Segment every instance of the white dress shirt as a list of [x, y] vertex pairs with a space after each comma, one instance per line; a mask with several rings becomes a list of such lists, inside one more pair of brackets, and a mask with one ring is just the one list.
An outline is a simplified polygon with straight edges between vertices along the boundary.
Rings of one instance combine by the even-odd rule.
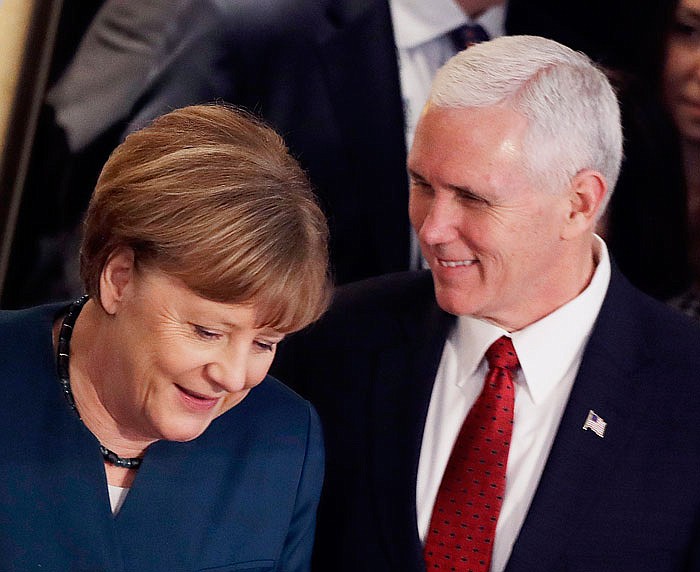
[[583, 353], [607, 290], [610, 277], [610, 263], [605, 243], [596, 236], [595, 255], [597, 266], [590, 283], [581, 294], [549, 315], [519, 331], [509, 333], [491, 323], [464, 316], [458, 318], [456, 325], [447, 338], [433, 388], [421, 450], [417, 482], [417, 512], [419, 532], [424, 543], [439, 486], [455, 440], [465, 418], [481, 391], [488, 368], [484, 355], [489, 346], [503, 334], [511, 337], [521, 365], [516, 377], [514, 424], [507, 465], [505, 497], [497, 524], [491, 571], [500, 572], [504, 569], [535, 492], [578, 370]]
[[[431, 83], [436, 72], [457, 51], [449, 35], [451, 31], [466, 23], [479, 23], [492, 38], [505, 35], [505, 5], [496, 6], [487, 10], [476, 19], [472, 21], [453, 0], [389, 0], [395, 42], [397, 49], [404, 116], [404, 129], [406, 148], [410, 149], [416, 125], [430, 92]], [[421, 259], [415, 233], [411, 234], [411, 268], [419, 268]]]

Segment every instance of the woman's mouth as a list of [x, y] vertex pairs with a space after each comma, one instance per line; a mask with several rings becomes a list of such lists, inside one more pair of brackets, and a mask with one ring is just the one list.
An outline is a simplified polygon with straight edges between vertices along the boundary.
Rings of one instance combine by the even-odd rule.
[[179, 391], [182, 399], [188, 408], [198, 411], [207, 411], [213, 408], [218, 403], [220, 398], [207, 396], [203, 394], [189, 390], [179, 385], [175, 384]]

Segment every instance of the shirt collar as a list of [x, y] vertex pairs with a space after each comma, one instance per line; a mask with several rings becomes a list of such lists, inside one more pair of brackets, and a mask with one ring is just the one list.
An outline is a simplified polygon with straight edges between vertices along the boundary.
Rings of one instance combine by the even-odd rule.
[[504, 35], [505, 19], [505, 4], [499, 5], [486, 10], [478, 19], [471, 20], [453, 0], [389, 0], [395, 40], [398, 48], [403, 49], [413, 48], [437, 38], [466, 23], [478, 23], [482, 25], [491, 38]]
[[469, 316], [458, 316], [455, 333], [456, 346], [460, 348], [460, 358], [465, 378], [474, 374], [488, 348], [495, 340], [504, 335], [511, 337], [521, 365], [522, 379], [534, 402], [542, 401], [574, 365], [578, 365], [607, 291], [611, 272], [611, 266], [607, 248], [603, 240], [595, 235], [594, 254], [597, 261], [596, 269], [588, 286], [575, 298], [543, 318], [521, 330], [510, 333], [495, 325]]

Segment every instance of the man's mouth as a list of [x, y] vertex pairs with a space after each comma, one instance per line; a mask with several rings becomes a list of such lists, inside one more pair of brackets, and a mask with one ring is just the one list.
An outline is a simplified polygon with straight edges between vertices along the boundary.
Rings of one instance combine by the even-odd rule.
[[451, 260], [437, 259], [440, 266], [445, 267], [451, 268], [469, 266], [477, 263], [477, 260]]

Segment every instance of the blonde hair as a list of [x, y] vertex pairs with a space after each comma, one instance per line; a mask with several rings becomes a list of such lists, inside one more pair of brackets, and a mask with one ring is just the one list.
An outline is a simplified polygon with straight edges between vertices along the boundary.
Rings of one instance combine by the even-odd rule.
[[151, 125], [129, 135], [113, 152], [100, 175], [86, 215], [81, 253], [81, 276], [88, 294], [98, 297], [100, 274], [110, 254], [122, 246], [134, 250], [136, 263], [154, 267], [184, 282], [196, 294], [214, 301], [229, 303], [255, 303], [261, 310], [260, 323], [287, 332], [298, 330], [317, 319], [327, 307], [330, 293], [328, 274], [328, 228], [305, 173], [289, 152], [281, 137], [257, 118], [245, 111], [222, 105], [198, 105], [175, 110], [155, 120]]

